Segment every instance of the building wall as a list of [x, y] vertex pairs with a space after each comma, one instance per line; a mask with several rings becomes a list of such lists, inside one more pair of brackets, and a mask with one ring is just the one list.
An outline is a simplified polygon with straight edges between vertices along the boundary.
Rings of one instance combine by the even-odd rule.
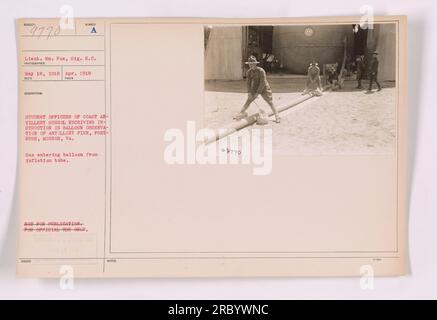
[[396, 80], [396, 24], [377, 24], [374, 29], [369, 35], [368, 40], [374, 37], [374, 45], [379, 54], [378, 57], [379, 61], [378, 78], [381, 80]]
[[237, 80], [243, 78], [242, 69], [243, 58], [242, 55], [242, 27], [212, 27], [205, 51], [205, 80], [216, 79]]
[[[344, 50], [344, 39], [352, 35], [352, 25], [340, 25], [342, 26], [275, 26], [273, 33], [273, 52], [283, 64], [285, 69], [291, 73], [300, 74], [305, 74], [309, 64], [313, 59], [317, 61], [320, 67], [324, 64], [337, 62], [341, 64], [343, 60]], [[305, 35], [305, 28], [310, 27], [314, 30], [312, 36]]]
[[[306, 74], [309, 63], [314, 59], [318, 62], [322, 69], [323, 64], [338, 62], [341, 66], [344, 52], [344, 41], [346, 37], [349, 53], [353, 52], [353, 34], [351, 25], [341, 25], [343, 26], [274, 26], [273, 31], [273, 52], [280, 60], [288, 72], [296, 74]], [[243, 27], [212, 27], [205, 51], [205, 79], [236, 80], [243, 78], [243, 64], [244, 60], [243, 53]], [[379, 79], [384, 80], [395, 80], [396, 74], [396, 24], [376, 24], [373, 30], [369, 30], [367, 41], [368, 51], [378, 50], [380, 63], [379, 70]], [[306, 36], [304, 31], [307, 27], [311, 27], [314, 31], [312, 36]]]

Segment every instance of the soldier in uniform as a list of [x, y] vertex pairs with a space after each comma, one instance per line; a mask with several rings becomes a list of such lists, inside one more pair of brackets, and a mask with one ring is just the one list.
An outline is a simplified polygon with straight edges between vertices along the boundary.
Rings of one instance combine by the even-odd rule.
[[[247, 83], [248, 97], [240, 112], [236, 115], [234, 117], [235, 120], [240, 120], [248, 116], [246, 111], [250, 105], [259, 95], [268, 103], [274, 114], [276, 122], [279, 123], [280, 122], [280, 118], [272, 100], [272, 92], [266, 77], [266, 73], [262, 67], [258, 67], [258, 62], [255, 56], [250, 56], [245, 64], [249, 64], [249, 69], [246, 74]], [[267, 116], [265, 111], [261, 108], [259, 108], [260, 114], [259, 124], [263, 124], [267, 123]]]
[[338, 67], [338, 63], [336, 63], [334, 64], [328, 68], [327, 73], [327, 83], [330, 84], [331, 90], [336, 90], [337, 86], [340, 90], [342, 86], [340, 83], [339, 78]]
[[361, 56], [357, 56], [356, 60], [357, 72], [357, 78], [358, 84], [356, 88], [359, 89], [363, 88], [362, 87], [362, 80], [365, 74], [365, 70], [364, 55], [359, 55]]
[[381, 86], [377, 79], [379, 62], [378, 57], [377, 59], [378, 52], [374, 51], [373, 54], [372, 58], [370, 62], [369, 71], [369, 75], [370, 79], [368, 91], [366, 92], [372, 92], [372, 87], [374, 81], [379, 89], [376, 91], [381, 91]]
[[308, 94], [312, 95], [321, 96], [322, 94], [322, 86], [320, 74], [320, 69], [317, 62], [313, 61], [314, 62], [311, 62], [308, 68], [306, 85], [304, 90], [302, 93], [302, 95]]

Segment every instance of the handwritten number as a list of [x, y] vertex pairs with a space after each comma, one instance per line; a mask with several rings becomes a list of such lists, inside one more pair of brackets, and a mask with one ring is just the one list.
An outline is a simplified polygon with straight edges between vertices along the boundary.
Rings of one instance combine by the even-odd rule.
[[31, 28], [30, 32], [31, 31], [32, 36], [34, 36], [36, 31], [38, 27], [35, 25]]
[[[49, 39], [51, 37], [56, 36], [60, 34], [61, 29], [59, 25], [55, 28], [52, 26], [45, 27], [43, 26], [39, 27], [36, 25], [34, 25], [30, 30], [31, 35], [32, 37], [37, 36], [38, 39], [42, 37], [43, 36], [45, 36], [46, 39]], [[38, 34], [37, 32], [38, 30]]]

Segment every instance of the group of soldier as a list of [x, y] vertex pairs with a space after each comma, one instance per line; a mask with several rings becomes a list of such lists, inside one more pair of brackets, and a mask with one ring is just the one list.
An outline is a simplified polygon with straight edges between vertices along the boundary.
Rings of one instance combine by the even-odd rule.
[[[303, 94], [321, 95], [323, 90], [320, 74], [320, 69], [317, 62], [312, 62], [308, 69], [306, 86]], [[331, 88], [332, 90], [341, 89], [344, 79], [343, 74], [345, 70], [338, 70], [338, 63], [330, 65], [329, 64], [326, 70], [326, 78], [327, 88]], [[369, 62], [368, 70], [369, 86], [366, 92], [371, 94], [374, 82], [377, 86], [377, 91], [381, 91], [382, 88], [378, 80], [378, 66], [379, 68], [378, 52], [372, 52], [372, 57]], [[358, 84], [356, 88], [358, 89], [362, 89], [362, 81], [366, 73], [366, 66], [363, 54], [356, 57], [357, 79]]]
[[[273, 103], [272, 95], [272, 91], [266, 77], [266, 73], [264, 69], [258, 66], [259, 63], [255, 56], [250, 56], [245, 64], [247, 64], [249, 68], [246, 73], [247, 86], [248, 96], [246, 101], [239, 113], [234, 116], [234, 120], [240, 120], [248, 116], [247, 110], [252, 102], [260, 95], [267, 103], [275, 116], [275, 120], [278, 124], [281, 121], [279, 115]], [[314, 61], [309, 64], [307, 75], [307, 79], [303, 95], [308, 94], [318, 96], [322, 95], [323, 90], [320, 73], [320, 69], [317, 62]], [[367, 93], [372, 93], [372, 88], [374, 82], [377, 86], [377, 91], [381, 91], [381, 86], [378, 80], [378, 66], [379, 68], [378, 52], [372, 52], [372, 57], [369, 62], [368, 70], [369, 82]], [[334, 90], [337, 88], [341, 89], [343, 81], [342, 76], [338, 71], [338, 63], [328, 67], [326, 80], [329, 87]], [[361, 55], [356, 58], [357, 76], [357, 80], [358, 84], [356, 88], [361, 90], [362, 86], [362, 81], [365, 75], [366, 67], [364, 56]], [[257, 120], [257, 124], [268, 124], [268, 114], [261, 108], [259, 108], [259, 114]]]
[[[369, 83], [368, 92], [372, 92], [372, 87], [374, 81], [377, 86], [379, 92], [382, 89], [377, 77], [378, 73], [379, 61], [377, 57], [378, 56], [378, 52], [374, 51], [372, 55], [372, 59], [370, 60], [369, 67]], [[362, 87], [362, 80], [365, 74], [366, 67], [364, 59], [364, 55], [361, 55], [356, 58], [357, 72], [357, 78], [358, 84], [357, 89], [361, 89]]]

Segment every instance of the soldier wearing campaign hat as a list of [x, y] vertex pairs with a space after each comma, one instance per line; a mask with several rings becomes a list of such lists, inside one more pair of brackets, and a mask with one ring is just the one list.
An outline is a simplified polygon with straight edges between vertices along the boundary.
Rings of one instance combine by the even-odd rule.
[[[234, 117], [235, 120], [240, 120], [248, 115], [246, 111], [250, 105], [259, 95], [268, 103], [274, 114], [276, 122], [279, 123], [280, 119], [277, 111], [273, 103], [272, 95], [272, 91], [266, 77], [266, 73], [264, 69], [258, 66], [259, 62], [257, 60], [255, 56], [251, 55], [245, 63], [250, 67], [246, 74], [247, 84], [248, 97], [240, 112], [236, 115]], [[260, 118], [258, 122], [259, 124], [263, 124], [267, 123], [267, 116], [264, 110], [260, 109]]]

